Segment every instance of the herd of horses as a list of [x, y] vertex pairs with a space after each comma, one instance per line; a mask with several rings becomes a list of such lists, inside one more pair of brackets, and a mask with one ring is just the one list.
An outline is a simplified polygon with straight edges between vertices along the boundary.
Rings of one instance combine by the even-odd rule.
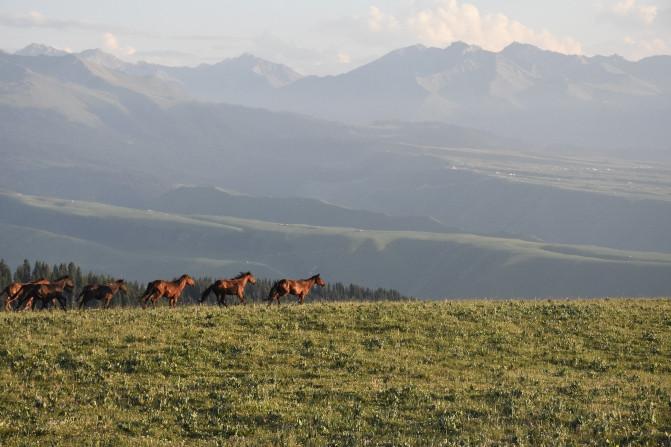
[[[72, 293], [75, 286], [71, 277], [64, 276], [53, 281], [43, 279], [27, 282], [12, 282], [0, 293], [0, 297], [6, 295], [5, 310], [32, 310], [39, 302], [42, 308], [58, 304], [64, 310], [68, 309], [65, 293]], [[195, 285], [194, 278], [185, 274], [171, 281], [157, 280], [150, 282], [139, 300], [144, 309], [150, 303], [153, 307], [162, 298], [166, 298], [170, 307], [175, 307], [186, 287]], [[241, 304], [246, 304], [244, 293], [246, 284], [256, 284], [256, 279], [251, 272], [242, 272], [234, 278], [217, 280], [206, 288], [201, 295], [200, 303], [205, 302], [210, 294], [214, 294], [219, 305], [227, 306], [226, 299], [227, 294], [237, 296]], [[274, 283], [268, 296], [268, 306], [275, 302], [279, 306], [281, 297], [292, 295], [296, 297], [298, 303], [303, 304], [305, 298], [316, 284], [322, 287], [326, 285], [319, 273], [308, 278], [300, 280], [282, 279]], [[118, 292], [129, 293], [123, 278], [104, 284], [90, 284], [83, 287], [77, 298], [80, 310], [90, 301], [101, 301], [104, 308], [109, 308], [113, 298]]]

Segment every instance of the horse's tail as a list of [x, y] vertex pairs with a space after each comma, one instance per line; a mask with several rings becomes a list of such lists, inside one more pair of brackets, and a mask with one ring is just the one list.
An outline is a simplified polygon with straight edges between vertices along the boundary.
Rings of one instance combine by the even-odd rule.
[[142, 301], [145, 297], [149, 296], [152, 291], [154, 287], [154, 283], [153, 282], [149, 282], [147, 286], [145, 292], [140, 296], [139, 300]]
[[209, 294], [213, 291], [215, 284], [216, 283], [214, 283], [205, 289], [201, 295], [200, 303], [203, 303], [207, 298]]
[[1, 296], [6, 294], [6, 300], [5, 298], [4, 308], [7, 312], [11, 310], [12, 301], [9, 290], [9, 285], [6, 287], [0, 293], [0, 298]]
[[77, 297], [77, 302], [81, 302], [83, 298], [87, 291], [87, 287], [84, 287], [80, 292]]
[[269, 294], [267, 300], [268, 301], [272, 301], [279, 292], [279, 286], [281, 282], [282, 281], [276, 281], [272, 286], [269, 292]]

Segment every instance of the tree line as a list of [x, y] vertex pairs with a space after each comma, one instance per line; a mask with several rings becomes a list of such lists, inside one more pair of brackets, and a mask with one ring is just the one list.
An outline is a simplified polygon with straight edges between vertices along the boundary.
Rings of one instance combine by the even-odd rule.
[[[12, 271], [11, 267], [2, 259], [0, 259], [0, 290], [4, 289], [9, 283], [15, 281], [24, 283], [42, 278], [54, 280], [68, 274], [75, 284], [74, 292], [68, 298], [68, 307], [76, 307], [76, 297], [86, 284], [105, 284], [117, 279], [108, 275], [89, 272], [83, 273], [80, 266], [72, 262], [66, 263], [50, 264], [46, 262], [25, 260]], [[339, 282], [328, 282], [325, 287], [315, 287], [310, 294], [310, 299], [314, 301], [401, 301], [411, 299], [394, 290], [381, 288], [374, 289], [352, 284], [346, 284]], [[114, 306], [130, 307], [139, 306], [138, 299], [145, 290], [146, 285], [140, 282], [127, 280], [128, 294], [118, 294], [113, 301]], [[247, 301], [260, 303], [265, 302], [272, 286], [276, 279], [258, 278], [256, 285], [248, 285], [245, 294]], [[198, 304], [202, 292], [216, 279], [206, 276], [195, 278], [195, 285], [187, 287], [184, 292], [181, 303], [186, 304]], [[215, 300], [211, 295], [209, 302], [214, 304]], [[236, 299], [228, 303], [238, 303]], [[232, 277], [236, 272], [230, 272]]]

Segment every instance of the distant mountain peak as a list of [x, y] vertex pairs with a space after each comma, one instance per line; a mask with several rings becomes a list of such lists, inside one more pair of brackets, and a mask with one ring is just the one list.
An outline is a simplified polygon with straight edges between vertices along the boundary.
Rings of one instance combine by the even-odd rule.
[[258, 57], [250, 53], [244, 53], [239, 56], [227, 59], [213, 65], [202, 65], [203, 68], [211, 67], [230, 68], [237, 70], [250, 71], [264, 78], [274, 87], [281, 87], [289, 84], [303, 77], [302, 75], [285, 65], [269, 61]]
[[523, 54], [528, 55], [532, 55], [547, 52], [549, 51], [540, 48], [531, 44], [515, 41], [504, 48], [501, 53], [505, 55], [512, 55], [510, 54], [519, 55]]
[[459, 51], [465, 54], [471, 52], [482, 51], [481, 47], [474, 45], [461, 41], [455, 41], [446, 48], [447, 50], [454, 51]]
[[389, 55], [404, 56], [404, 55], [413, 54], [419, 53], [425, 51], [428, 47], [422, 44], [413, 45], [397, 49], [390, 52]]
[[32, 43], [22, 49], [15, 52], [16, 55], [23, 56], [61, 56], [69, 54], [67, 51], [62, 50], [49, 46], [42, 44]]
[[107, 68], [113, 69], [117, 69], [125, 67], [127, 63], [113, 55], [105, 52], [98, 48], [94, 49], [88, 49], [81, 52], [78, 55], [79, 58], [88, 62], [92, 62], [100, 65]]
[[251, 53], [246, 52], [239, 55], [239, 56], [228, 59], [228, 60], [233, 61], [235, 60], [249, 62], [249, 61], [254, 62], [265, 62], [272, 63], [272, 62], [264, 60], [264, 59], [258, 57]]

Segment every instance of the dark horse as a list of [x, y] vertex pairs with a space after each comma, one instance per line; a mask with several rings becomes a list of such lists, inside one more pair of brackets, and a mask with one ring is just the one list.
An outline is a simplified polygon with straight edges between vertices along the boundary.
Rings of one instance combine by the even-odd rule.
[[21, 304], [25, 303], [23, 310], [31, 309], [34, 301], [37, 300], [41, 301], [43, 309], [47, 306], [49, 302], [55, 303], [56, 299], [61, 306], [62, 310], [66, 310], [66, 299], [64, 295], [64, 291], [72, 292], [74, 288], [74, 283], [70, 277], [66, 275], [58, 279], [47, 284], [31, 284], [25, 287], [21, 299]]
[[221, 279], [216, 281], [212, 284], [202, 293], [200, 301], [201, 305], [206, 300], [211, 291], [213, 292], [217, 298], [217, 304], [227, 306], [226, 299], [226, 295], [236, 295], [242, 305], [247, 303], [244, 297], [244, 291], [247, 283], [256, 284], [256, 278], [249, 272], [239, 272], [241, 273], [234, 278], [230, 279]]
[[154, 306], [161, 297], [166, 297], [169, 301], [170, 307], [175, 307], [184, 289], [188, 285], [192, 286], [196, 283], [188, 274], [184, 274], [179, 278], [172, 281], [156, 280], [149, 283], [145, 292], [140, 299], [142, 302], [142, 307], [145, 308], [149, 300]]
[[6, 312], [7, 311], [13, 310], [13, 303], [21, 296], [27, 286], [38, 284], [48, 284], [51, 282], [45, 278], [41, 278], [37, 280], [24, 283], [18, 282], [14, 282], [10, 283], [7, 287], [0, 292], [0, 296], [1, 296], [6, 294], [5, 307]]
[[307, 279], [301, 280], [282, 279], [274, 284], [271, 289], [268, 298], [268, 305], [270, 306], [275, 299], [280, 306], [280, 298], [289, 294], [296, 296], [300, 304], [303, 304], [305, 296], [307, 296], [315, 284], [323, 287], [326, 285], [325, 281], [321, 278], [319, 273]]
[[91, 284], [84, 287], [80, 293], [78, 298], [79, 300], [79, 309], [82, 309], [89, 300], [99, 300], [103, 302], [103, 308], [109, 308], [114, 295], [120, 290], [124, 293], [128, 293], [126, 285], [123, 279], [120, 279], [105, 285]]

